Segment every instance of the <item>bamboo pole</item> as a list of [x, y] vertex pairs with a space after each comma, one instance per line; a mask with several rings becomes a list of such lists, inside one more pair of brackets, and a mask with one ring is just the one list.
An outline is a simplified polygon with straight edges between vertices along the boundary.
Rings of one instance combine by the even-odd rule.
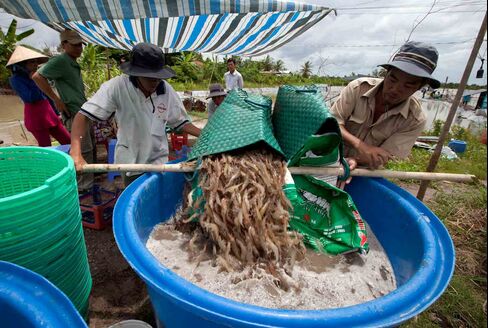
[[[84, 173], [117, 172], [175, 172], [186, 173], [195, 171], [196, 167], [196, 163], [181, 163], [177, 164], [162, 164], [158, 165], [148, 164], [88, 164], [84, 165], [81, 171]], [[458, 182], [472, 182], [477, 178], [473, 175], [424, 172], [405, 172], [386, 170], [373, 170], [357, 168], [351, 171], [351, 176], [376, 177], [405, 179], [439, 181], [439, 180]], [[319, 175], [327, 175], [340, 176], [344, 174], [343, 167], [330, 166], [332, 167], [290, 167], [289, 169], [292, 174]]]
[[[453, 120], [471, 72], [475, 61], [483, 40], [483, 38], [486, 32], [487, 14], [485, 10], [485, 15], [476, 40], [474, 44], [459, 86], [456, 95], [454, 99], [449, 113], [440, 136], [436, 147], [430, 159], [426, 172], [434, 172], [441, 154], [442, 148], [450, 130]], [[423, 200], [424, 197], [429, 184], [428, 179], [421, 182], [417, 195], [418, 200]]]

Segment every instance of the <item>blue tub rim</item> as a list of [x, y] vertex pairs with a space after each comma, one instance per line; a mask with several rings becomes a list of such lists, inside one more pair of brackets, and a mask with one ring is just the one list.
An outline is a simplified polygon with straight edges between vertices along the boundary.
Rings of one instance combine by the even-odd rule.
[[[25, 310], [20, 312], [25, 313], [26, 319], [32, 323], [37, 323], [36, 327], [72, 327], [87, 328], [88, 326], [68, 297], [57, 287], [47, 279], [37, 273], [19, 265], [9, 262], [0, 260], [0, 300], [10, 305], [12, 308], [21, 309], [24, 304]], [[11, 290], [14, 286], [19, 288], [16, 290]], [[27, 302], [27, 308], [23, 302]]]
[[[404, 284], [391, 293], [368, 302], [346, 307], [321, 310], [292, 310], [274, 309], [251, 305], [231, 300], [207, 291], [183, 279], [161, 264], [138, 238], [129, 243], [129, 236], [138, 236], [132, 215], [128, 218], [126, 208], [134, 201], [129, 199], [143, 192], [142, 185], [156, 179], [160, 175], [176, 173], [146, 173], [135, 181], [121, 194], [114, 210], [114, 233], [117, 244], [123, 255], [134, 270], [150, 287], [171, 296], [187, 309], [191, 308], [199, 312], [200, 317], [203, 313], [233, 322], [252, 323], [246, 319], [250, 316], [260, 319], [254, 321], [264, 325], [273, 325], [292, 326], [295, 321], [302, 325], [307, 323], [311, 327], [323, 326], [326, 319], [329, 326], [344, 325], [350, 317], [361, 318], [358, 327], [388, 327], [398, 325], [419, 314], [435, 302], [446, 289], [454, 272], [455, 260], [455, 252], [453, 243], [445, 226], [426, 206], [405, 190], [384, 179], [378, 178], [363, 178], [355, 177], [355, 181], [362, 180], [401, 196], [412, 210], [418, 212], [418, 221], [428, 247], [424, 257], [424, 266], [419, 270]], [[435, 268], [430, 258], [437, 256], [441, 244], [447, 253], [439, 256], [453, 259], [446, 267]], [[385, 318], [378, 319], [377, 312], [386, 306], [391, 313]], [[208, 306], [204, 309], [190, 301], [205, 299]], [[404, 310], [398, 315], [396, 310], [401, 305]], [[419, 286], [428, 289], [428, 294], [422, 288], [419, 293]], [[428, 225], [435, 225], [435, 233]], [[441, 243], [432, 241], [433, 236], [437, 241], [441, 239]], [[430, 280], [425, 278], [435, 279], [435, 284]], [[409, 306], [404, 306], [407, 299]], [[176, 287], [170, 290], [167, 286]], [[429, 296], [436, 294], [434, 298]]]

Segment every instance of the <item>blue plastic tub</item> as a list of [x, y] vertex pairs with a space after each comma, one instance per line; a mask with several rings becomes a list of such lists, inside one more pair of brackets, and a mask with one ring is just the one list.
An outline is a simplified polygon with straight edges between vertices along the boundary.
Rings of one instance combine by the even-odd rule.
[[64, 328], [68, 327], [73, 328], [87, 328], [87, 325], [67, 296], [45, 278], [34, 272], [12, 263], [0, 261], [0, 326], [4, 328]]
[[184, 280], [162, 265], [150, 254], [145, 245], [149, 235], [154, 226], [172, 215], [181, 201], [184, 178], [182, 174], [166, 173], [162, 174], [147, 174], [139, 178], [122, 193], [115, 207], [114, 220], [114, 232], [119, 248], [132, 267], [145, 282], [158, 320], [163, 327], [265, 327], [269, 326], [288, 327], [381, 327], [394, 326], [406, 321], [425, 310], [443, 293], [453, 274], [455, 258], [453, 243], [445, 227], [431, 211], [406, 191], [382, 179], [354, 178], [348, 189], [356, 203], [364, 219], [368, 222], [385, 249], [393, 266], [398, 286], [397, 290], [375, 300], [354, 306], [324, 310], [281, 310], [264, 308], [233, 301], [208, 292]]
[[452, 140], [448, 143], [448, 147], [452, 150], [457, 153], [463, 153], [465, 152], [467, 147], [467, 143], [465, 141], [457, 140]]

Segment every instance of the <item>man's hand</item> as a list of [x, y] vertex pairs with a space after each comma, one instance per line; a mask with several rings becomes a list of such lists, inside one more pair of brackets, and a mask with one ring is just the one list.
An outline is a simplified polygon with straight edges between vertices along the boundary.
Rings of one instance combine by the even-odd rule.
[[70, 118], [71, 114], [64, 103], [54, 91], [47, 79], [37, 72], [34, 72], [31, 77], [32, 79], [43, 93], [47, 95], [49, 98], [53, 100], [56, 107], [59, 112], [63, 112], [64, 113], [66, 117]]
[[72, 154], [70, 151], [70, 156], [71, 156], [74, 162], [76, 171], [80, 172], [85, 164], [87, 164], [86, 160], [84, 159], [82, 155]]
[[380, 167], [385, 165], [389, 160], [393, 158], [391, 154], [382, 148], [378, 147], [371, 146], [361, 141], [355, 148], [357, 152], [356, 161], [361, 164], [365, 164], [371, 169], [376, 169]]
[[54, 99], [54, 101], [55, 105], [59, 112], [63, 112], [66, 117], [69, 118], [71, 117], [71, 113], [70, 112], [67, 108], [63, 101], [59, 98], [58, 97]]

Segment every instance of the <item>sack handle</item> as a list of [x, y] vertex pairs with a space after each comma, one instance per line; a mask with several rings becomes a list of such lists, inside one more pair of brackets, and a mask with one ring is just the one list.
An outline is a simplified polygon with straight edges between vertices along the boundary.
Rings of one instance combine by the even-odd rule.
[[338, 176], [338, 180], [342, 181], [346, 181], [350, 176], [350, 168], [348, 163], [344, 157], [342, 156], [340, 156], [340, 161], [344, 169], [344, 173], [342, 176]]
[[263, 104], [259, 103], [253, 101], [248, 99], [248, 94], [245, 90], [241, 89], [240, 88], [239, 92], [245, 94], [245, 98], [243, 98], [244, 101], [249, 104], [252, 105], [264, 108], [264, 109], [268, 109], [268, 105]]
[[319, 91], [317, 90], [310, 89], [304, 90], [306, 89], [302, 89], [300, 90], [295, 90], [296, 93], [316, 93]]

